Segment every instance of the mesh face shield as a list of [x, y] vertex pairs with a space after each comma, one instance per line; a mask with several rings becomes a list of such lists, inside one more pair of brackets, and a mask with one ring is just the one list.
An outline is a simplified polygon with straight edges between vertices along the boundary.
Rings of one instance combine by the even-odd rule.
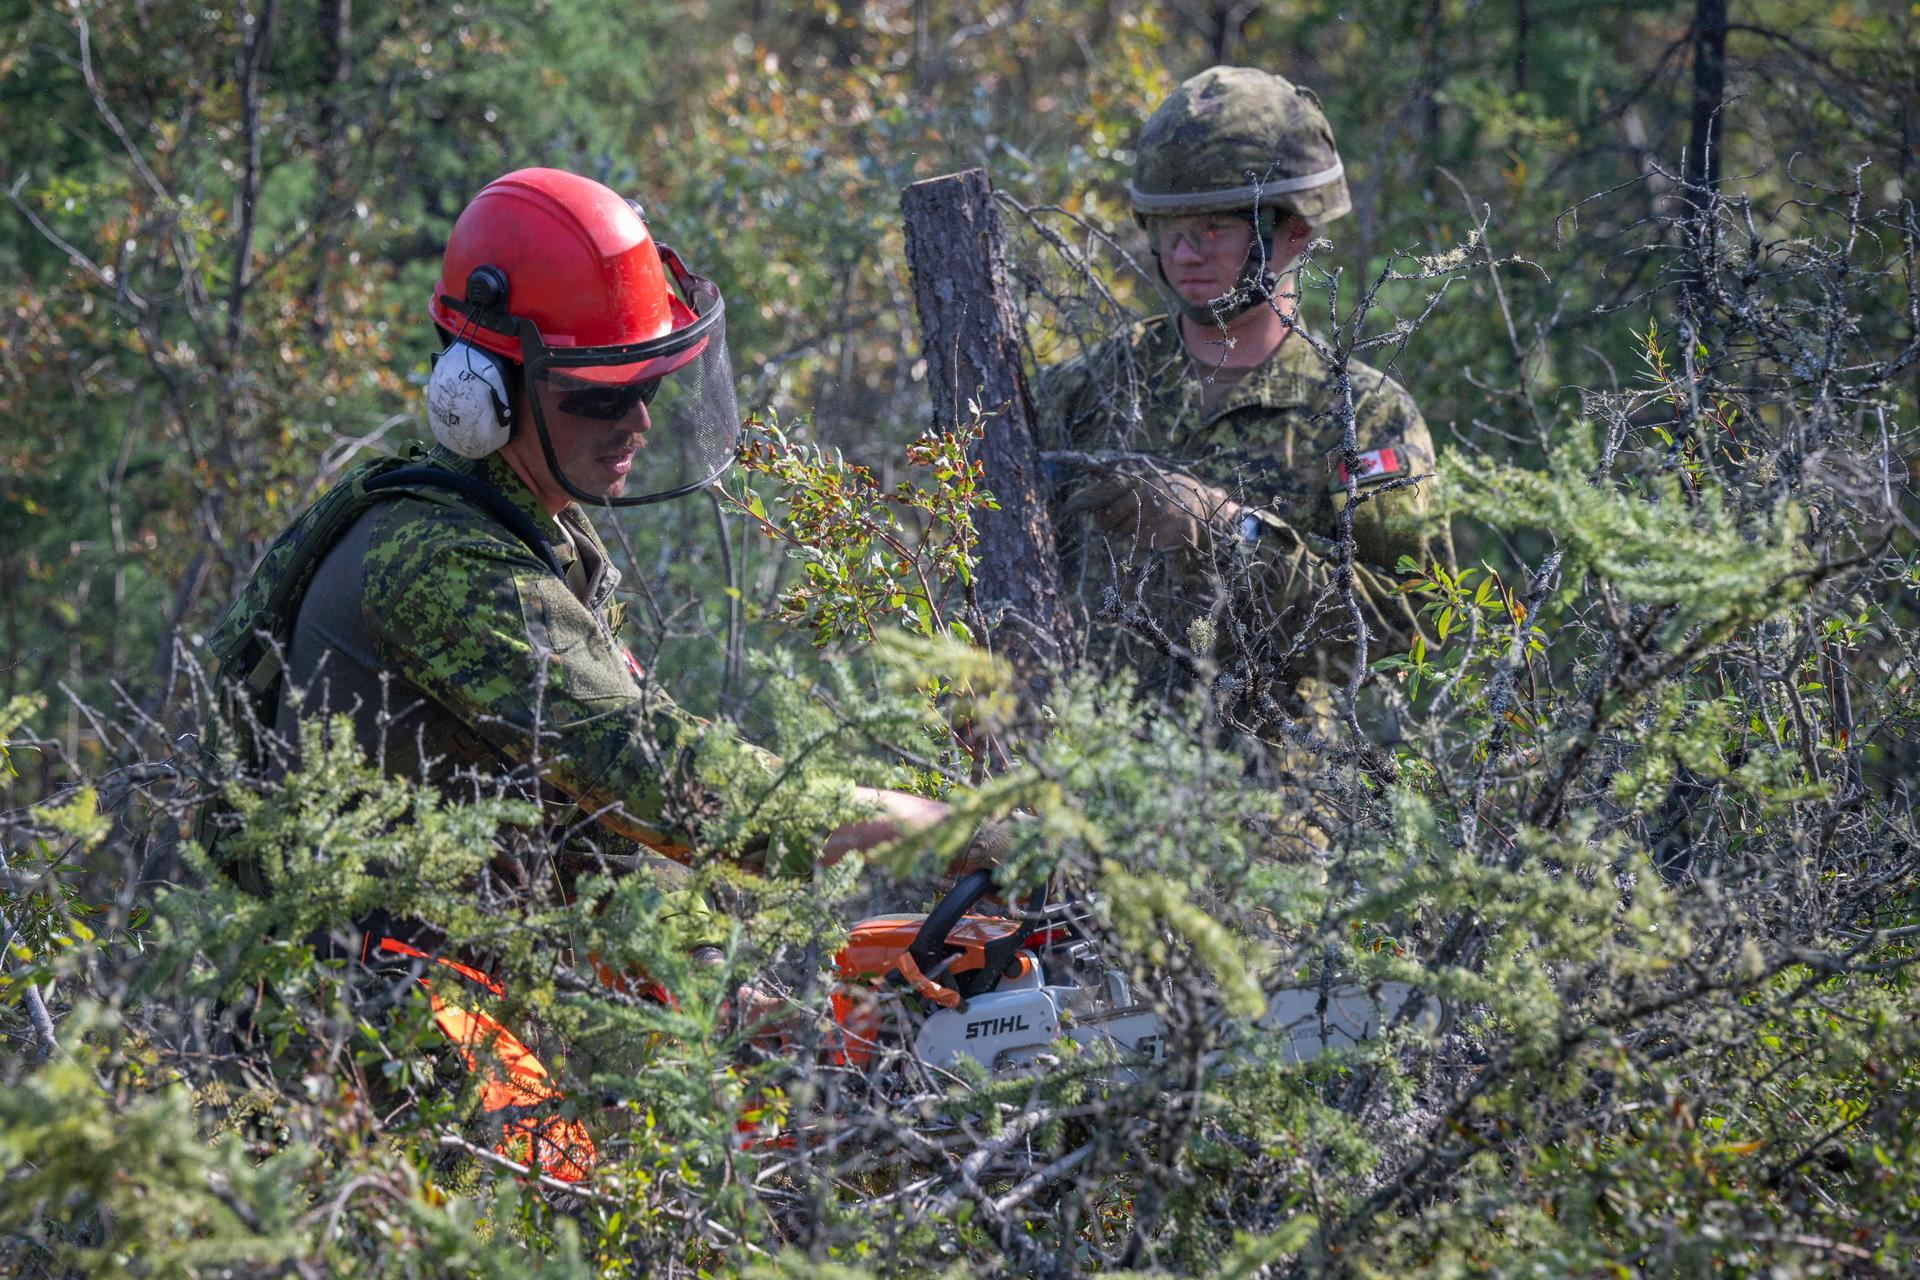
[[715, 284], [690, 272], [670, 249], [659, 251], [681, 297], [674, 299], [675, 329], [656, 340], [616, 347], [548, 348], [531, 322], [518, 320], [527, 393], [543, 452], [554, 477], [573, 498], [590, 505], [628, 507], [663, 501], [698, 489], [719, 478], [734, 457], [740, 425], [726, 340], [723, 301]]

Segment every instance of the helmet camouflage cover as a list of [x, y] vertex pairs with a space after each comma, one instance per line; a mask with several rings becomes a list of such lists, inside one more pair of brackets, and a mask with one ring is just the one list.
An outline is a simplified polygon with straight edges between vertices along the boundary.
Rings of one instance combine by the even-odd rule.
[[1251, 68], [1215, 66], [1185, 81], [1150, 117], [1141, 131], [1129, 194], [1135, 215], [1183, 215], [1252, 209], [1257, 205], [1290, 209], [1317, 226], [1352, 210], [1343, 167], [1328, 123], [1315, 95], [1277, 75]]

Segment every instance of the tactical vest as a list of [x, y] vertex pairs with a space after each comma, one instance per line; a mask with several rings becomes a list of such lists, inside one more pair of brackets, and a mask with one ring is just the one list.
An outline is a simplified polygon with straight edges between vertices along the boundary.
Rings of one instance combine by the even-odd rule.
[[[298, 518], [270, 547], [256, 571], [207, 642], [213, 657], [219, 751], [250, 771], [266, 766], [265, 742], [277, 715], [294, 627], [305, 595], [322, 561], [346, 532], [380, 500], [399, 497], [421, 497], [480, 510], [517, 536], [557, 577], [566, 577], [557, 557], [530, 517], [488, 481], [424, 462], [418, 451], [408, 456], [377, 459], [356, 467]], [[195, 837], [212, 854], [226, 806], [216, 797], [203, 805], [196, 821]], [[242, 869], [232, 868], [245, 887], [261, 890]]]

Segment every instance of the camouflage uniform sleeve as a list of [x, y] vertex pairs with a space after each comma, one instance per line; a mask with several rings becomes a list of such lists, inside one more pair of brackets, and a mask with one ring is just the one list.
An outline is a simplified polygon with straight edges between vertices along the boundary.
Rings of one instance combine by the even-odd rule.
[[366, 596], [381, 603], [380, 616], [369, 616], [378, 655], [395, 674], [415, 685], [517, 765], [536, 764], [541, 776], [616, 832], [657, 848], [674, 844], [662, 823], [666, 777], [677, 764], [695, 723], [662, 694], [643, 693], [601, 623], [565, 586], [523, 549], [471, 526], [460, 528], [455, 517], [433, 537], [378, 539], [368, 552]]
[[[1370, 389], [1356, 376], [1355, 433], [1357, 448], [1363, 452], [1390, 448], [1400, 453], [1407, 477], [1422, 477], [1413, 485], [1366, 497], [1355, 509], [1353, 523], [1356, 563], [1355, 586], [1368, 616], [1379, 623], [1382, 643], [1371, 650], [1374, 659], [1409, 647], [1420, 626], [1417, 611], [1397, 587], [1404, 575], [1395, 568], [1404, 555], [1425, 568], [1438, 558], [1452, 564], [1451, 540], [1440, 516], [1435, 451], [1430, 431], [1410, 394], [1394, 380], [1369, 371]], [[1341, 492], [1332, 505], [1336, 515], [1347, 499]]]
[[[1041, 369], [1033, 380], [1034, 428], [1039, 450], [1075, 450], [1084, 446], [1075, 429], [1084, 411], [1083, 402], [1089, 383], [1085, 356]], [[1048, 499], [1063, 580], [1075, 577], [1083, 554], [1076, 540], [1082, 522], [1062, 518], [1063, 506], [1074, 491], [1086, 483], [1086, 476], [1071, 465], [1043, 462], [1043, 483]]]
[[[1355, 511], [1353, 526], [1358, 560], [1393, 573], [1400, 556], [1410, 556], [1425, 567], [1434, 557], [1437, 545], [1445, 541], [1443, 534], [1433, 528], [1438, 497], [1434, 447], [1428, 427], [1409, 393], [1395, 381], [1370, 371], [1356, 378], [1355, 435], [1358, 449], [1363, 452], [1387, 448], [1404, 451], [1406, 474], [1425, 477], [1413, 486], [1367, 498]], [[1343, 493], [1336, 496], [1334, 510], [1345, 504]]]
[[[1395, 382], [1372, 370], [1355, 370], [1355, 439], [1359, 453], [1391, 448], [1400, 454], [1406, 476], [1422, 478], [1413, 485], [1382, 493], [1362, 483], [1353, 522], [1355, 546], [1354, 589], [1364, 616], [1379, 641], [1370, 646], [1370, 659], [1408, 648], [1419, 627], [1416, 612], [1398, 589], [1400, 556], [1408, 556], [1424, 566], [1438, 558], [1452, 563], [1451, 541], [1439, 519], [1433, 444], [1429, 430], [1411, 396]], [[1321, 481], [1330, 491], [1311, 520], [1281, 525], [1280, 535], [1261, 543], [1269, 600], [1278, 613], [1298, 613], [1308, 600], [1334, 589], [1339, 514], [1347, 497], [1330, 473]], [[1323, 659], [1339, 667], [1352, 648], [1343, 619], [1298, 660], [1301, 673], [1317, 669]]]

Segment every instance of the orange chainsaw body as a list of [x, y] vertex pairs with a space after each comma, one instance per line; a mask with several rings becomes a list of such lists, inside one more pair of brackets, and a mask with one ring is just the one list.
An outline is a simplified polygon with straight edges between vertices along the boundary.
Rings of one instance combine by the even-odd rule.
[[[844, 947], [835, 955], [835, 971], [846, 986], [831, 995], [834, 1020], [841, 1033], [841, 1043], [833, 1055], [836, 1062], [863, 1068], [869, 1064], [879, 1030], [878, 986], [897, 974], [910, 986], [942, 1005], [958, 1001], [958, 993], [919, 971], [908, 952], [927, 918], [925, 914], [889, 914], [867, 918], [854, 926]], [[1018, 921], [988, 916], [966, 916], [946, 935], [946, 946], [955, 953], [941, 971], [942, 976], [978, 971], [985, 967], [987, 944], [1002, 941], [1022, 927]], [[1032, 962], [1020, 955], [1008, 977], [1023, 976]]]

